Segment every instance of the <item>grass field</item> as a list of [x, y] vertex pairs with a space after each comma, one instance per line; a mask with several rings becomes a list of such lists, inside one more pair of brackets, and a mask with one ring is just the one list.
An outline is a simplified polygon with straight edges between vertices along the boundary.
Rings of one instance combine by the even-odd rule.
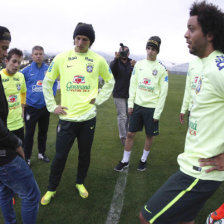
[[[115, 106], [112, 98], [98, 108], [97, 123], [94, 142], [92, 149], [92, 156], [90, 168], [85, 183], [90, 195], [88, 199], [81, 199], [75, 190], [75, 182], [77, 162], [77, 146], [75, 143], [69, 155], [69, 156], [56, 196], [48, 206], [40, 206], [37, 224], [105, 224], [113, 195], [117, 179], [120, 174], [112, 170], [124, 153], [118, 135]], [[179, 122], [179, 114], [183, 96], [185, 83], [185, 76], [177, 75], [169, 75], [169, 91], [165, 107], [160, 122], [160, 135], [156, 137], [148, 161], [148, 169], [144, 172], [140, 172], [136, 170], [143, 149], [144, 141], [144, 132], [137, 133], [132, 153], [126, 187], [124, 203], [120, 218], [119, 224], [138, 224], [138, 214], [141, 208], [148, 199], [167, 178], [179, 168], [176, 161], [177, 155], [183, 151], [184, 147], [185, 134], [187, 129], [186, 124], [182, 127]], [[47, 188], [50, 164], [46, 164], [37, 159], [36, 138], [31, 160], [32, 168], [43, 196]], [[224, 201], [222, 184], [218, 191], [208, 201], [197, 217], [196, 224], [203, 224], [208, 214], [219, 206]], [[57, 116], [51, 115], [50, 127], [49, 128], [47, 146], [47, 154], [52, 160], [55, 152], [55, 145], [56, 127], [58, 120]], [[17, 197], [15, 208], [18, 219], [18, 223], [22, 223], [20, 212], [20, 201]], [[4, 223], [2, 216], [0, 214], [0, 223]]]

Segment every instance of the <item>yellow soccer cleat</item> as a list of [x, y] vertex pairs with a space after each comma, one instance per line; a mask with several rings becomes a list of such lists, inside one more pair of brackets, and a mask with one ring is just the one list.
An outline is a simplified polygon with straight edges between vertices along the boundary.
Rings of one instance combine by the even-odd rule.
[[57, 191], [47, 191], [43, 197], [42, 196], [41, 203], [42, 205], [46, 205], [50, 203], [51, 199], [55, 196], [56, 192]]
[[89, 194], [88, 193], [88, 192], [84, 186], [83, 184], [76, 184], [76, 189], [77, 189], [79, 193], [82, 198], [87, 198]]

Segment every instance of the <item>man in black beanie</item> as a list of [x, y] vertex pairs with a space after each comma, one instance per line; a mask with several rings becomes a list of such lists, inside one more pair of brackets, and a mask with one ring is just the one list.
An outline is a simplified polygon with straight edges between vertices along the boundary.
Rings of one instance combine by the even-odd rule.
[[157, 55], [158, 54], [160, 50], [161, 40], [158, 36], [152, 36], [152, 38], [151, 36], [147, 42], [146, 47], [146, 49], [151, 46], [151, 47], [155, 47], [153, 48], [157, 51]]
[[159, 52], [160, 48], [161, 41], [158, 36], [153, 36], [149, 38], [146, 44], [146, 48], [147, 58], [137, 62], [132, 73], [129, 90], [128, 107], [128, 112], [130, 116], [129, 125], [126, 141], [125, 142], [123, 155], [122, 160], [115, 166], [114, 171], [121, 172], [130, 165], [129, 163], [132, 147], [134, 143], [134, 139], [137, 131], [142, 131], [144, 125], [146, 134], [142, 156], [140, 159], [137, 169], [139, 171], [145, 171], [147, 164], [147, 159], [152, 147], [154, 137], [159, 135], [159, 120], [163, 110], [168, 90], [168, 73], [165, 67], [157, 60], [157, 56]]
[[[90, 155], [92, 143], [94, 138], [94, 134], [96, 121], [96, 107], [101, 104], [109, 98], [113, 89], [114, 83], [113, 76], [105, 59], [89, 49], [95, 39], [95, 33], [91, 24], [82, 23], [78, 23], [75, 29], [73, 36], [75, 48], [56, 56], [52, 62], [46, 75], [43, 82], [43, 91], [47, 107], [49, 111], [59, 115], [59, 122], [57, 131], [56, 146], [56, 153], [51, 166], [51, 170], [49, 180], [48, 190], [41, 200], [41, 205], [48, 205], [56, 193], [56, 189], [59, 184], [65, 165], [69, 152], [76, 138], [78, 141], [79, 156], [78, 157], [78, 169], [75, 186], [82, 198], [87, 198], [89, 194], [84, 185], [84, 180], [87, 174], [90, 162]], [[61, 98], [61, 105], [56, 104], [52, 91], [52, 86], [54, 81], [60, 74]], [[99, 75], [104, 79], [105, 83], [99, 94], [98, 93], [98, 81]]]
[[[12, 198], [14, 193], [18, 194], [18, 195], [22, 200], [22, 219], [24, 224], [35, 224], [36, 222], [39, 205], [40, 195], [39, 189], [32, 172], [26, 163], [24, 159], [25, 158], [23, 150], [21, 146], [22, 142], [16, 135], [9, 131], [7, 127], [8, 105], [7, 99], [6, 99], [2, 83], [1, 76], [0, 77], [0, 144], [0, 205], [3, 215], [5, 223], [16, 223], [16, 216], [13, 207]], [[9, 31], [7, 28], [0, 26], [0, 64], [7, 55], [7, 51], [11, 40], [11, 36]]]
[[91, 24], [82, 23], [78, 23], [74, 31], [73, 37], [74, 41], [77, 35], [83, 35], [88, 37], [90, 41], [90, 43], [89, 47], [91, 47], [91, 46], [95, 40], [95, 32]]

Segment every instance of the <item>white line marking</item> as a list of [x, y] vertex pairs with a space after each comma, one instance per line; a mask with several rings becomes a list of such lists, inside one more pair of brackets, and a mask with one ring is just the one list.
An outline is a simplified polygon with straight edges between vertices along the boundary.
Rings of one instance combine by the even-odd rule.
[[124, 196], [124, 192], [126, 185], [128, 173], [128, 168], [127, 168], [122, 172], [120, 173], [118, 178], [116, 184], [112, 200], [109, 212], [108, 213], [107, 219], [105, 224], [118, 224], [120, 217], [121, 212], [123, 207]]

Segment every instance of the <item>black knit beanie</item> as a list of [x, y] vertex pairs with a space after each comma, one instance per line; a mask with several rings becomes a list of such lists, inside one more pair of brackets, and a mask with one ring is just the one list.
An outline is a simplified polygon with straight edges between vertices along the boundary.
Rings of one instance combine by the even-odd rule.
[[76, 36], [79, 35], [83, 35], [88, 37], [90, 41], [90, 46], [92, 45], [95, 40], [95, 32], [92, 25], [91, 24], [81, 23], [82, 22], [78, 23], [74, 31], [73, 38], [74, 40]]
[[147, 42], [146, 47], [146, 49], [149, 45], [150, 46], [154, 47], [159, 53], [161, 43], [161, 39], [157, 36], [152, 36], [152, 38], [151, 36]]
[[6, 27], [0, 26], [0, 40], [6, 40], [11, 41], [11, 36], [9, 31]]

